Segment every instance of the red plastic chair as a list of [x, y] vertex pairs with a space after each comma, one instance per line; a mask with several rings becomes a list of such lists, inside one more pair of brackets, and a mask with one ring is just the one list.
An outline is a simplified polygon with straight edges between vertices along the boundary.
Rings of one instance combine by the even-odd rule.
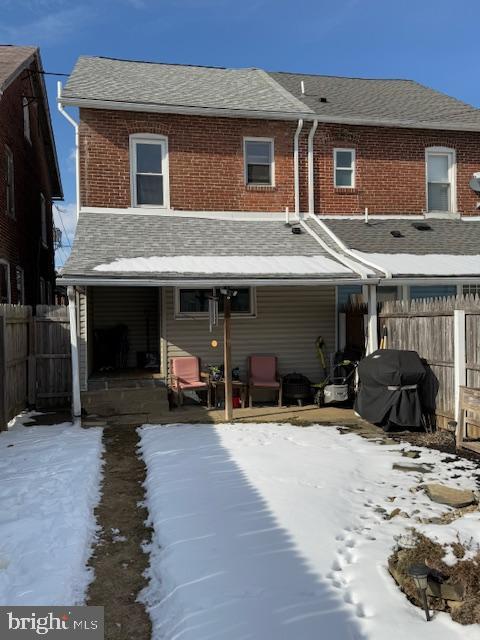
[[176, 392], [178, 400], [178, 406], [183, 406], [184, 390], [192, 390], [199, 391], [203, 390], [207, 391], [207, 405], [209, 409], [211, 405], [211, 389], [207, 374], [202, 374], [200, 370], [200, 358], [193, 356], [187, 356], [183, 357], [175, 357], [171, 359], [171, 383], [172, 389]]
[[278, 390], [278, 406], [282, 407], [282, 380], [278, 373], [278, 361], [276, 356], [268, 355], [251, 355], [248, 359], [248, 375], [249, 397], [249, 407], [253, 406], [252, 390], [257, 389], [273, 389]]

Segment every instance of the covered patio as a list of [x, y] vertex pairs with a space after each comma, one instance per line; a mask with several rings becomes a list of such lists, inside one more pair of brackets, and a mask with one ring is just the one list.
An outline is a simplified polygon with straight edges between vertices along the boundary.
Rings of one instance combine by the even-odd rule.
[[[78, 353], [77, 413], [82, 403], [89, 413], [96, 413], [96, 404], [115, 410], [115, 403], [122, 401], [117, 413], [126, 413], [125, 391], [130, 390], [131, 413], [145, 413], [145, 403], [162, 401], [167, 409], [167, 389], [172, 383], [171, 363], [174, 358], [194, 356], [200, 359], [202, 369], [224, 366], [226, 385], [225, 417], [231, 419], [231, 398], [228, 379], [234, 368], [241, 380], [247, 381], [247, 359], [254, 354], [268, 354], [277, 357], [279, 374], [300, 373], [317, 383], [325, 375], [315, 347], [317, 337], [322, 336], [327, 353], [332, 354], [337, 349], [336, 288], [338, 284], [363, 284], [372, 295], [372, 318], [376, 315], [375, 293], [378, 273], [335, 251], [301, 219], [288, 219], [280, 214], [183, 212], [157, 213], [81, 211], [73, 252], [62, 273], [62, 282], [70, 287], [70, 299], [75, 309], [75, 323], [71, 324], [73, 350]], [[105, 358], [107, 335], [120, 335], [114, 357]], [[208, 300], [213, 297], [218, 300], [218, 313], [213, 322]], [[371, 325], [371, 348], [376, 348], [376, 319]], [[226, 291], [233, 292], [229, 301]]]

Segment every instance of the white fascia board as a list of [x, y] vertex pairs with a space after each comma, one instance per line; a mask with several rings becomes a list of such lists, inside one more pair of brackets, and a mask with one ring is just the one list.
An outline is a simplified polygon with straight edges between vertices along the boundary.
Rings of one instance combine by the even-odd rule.
[[[80, 214], [87, 214], [91, 213], [100, 214], [105, 214], [168, 217], [196, 218], [209, 219], [245, 221], [273, 221], [271, 222], [285, 221], [285, 212], [273, 212], [269, 213], [261, 212], [233, 211], [195, 211], [158, 208], [129, 207], [125, 208], [87, 207], [81, 207]], [[299, 223], [298, 218], [290, 217], [290, 224]]]
[[223, 109], [204, 107], [194, 107], [179, 105], [163, 105], [147, 103], [137, 103], [90, 99], [84, 98], [74, 98], [62, 97], [61, 103], [66, 106], [71, 106], [97, 109], [118, 110], [196, 115], [286, 120], [297, 120], [301, 118], [328, 124], [348, 124], [360, 126], [366, 126], [419, 129], [480, 132], [480, 125], [465, 124], [456, 124], [445, 122], [421, 122], [380, 119], [371, 119], [334, 116], [321, 116], [312, 111], [284, 112], [267, 112], [263, 111]]
[[[130, 278], [100, 278], [85, 276], [60, 276], [57, 280], [57, 284], [61, 286], [73, 285], [80, 286], [130, 286], [135, 287], [139, 286], [158, 287], [207, 287], [230, 286], [250, 286], [254, 287], [267, 286], [331, 286], [365, 284], [365, 279], [353, 277], [339, 278], [285, 279], [261, 279], [257, 278], [237, 279], [231, 278], [205, 279], [181, 279], [169, 280], [140, 278], [136, 279]], [[368, 279], [369, 284], [379, 284], [379, 279]]]
[[234, 109], [177, 105], [172, 105], [148, 103], [124, 102], [78, 98], [70, 98], [62, 96], [59, 102], [64, 106], [71, 106], [82, 108], [144, 112], [218, 117], [259, 119], [296, 121], [300, 118], [312, 120], [316, 118], [314, 112], [301, 112], [267, 111], [239, 109]]

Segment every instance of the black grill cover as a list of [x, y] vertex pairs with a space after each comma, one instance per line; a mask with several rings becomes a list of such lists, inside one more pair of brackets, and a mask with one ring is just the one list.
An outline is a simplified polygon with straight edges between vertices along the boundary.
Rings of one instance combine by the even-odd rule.
[[[355, 409], [360, 416], [370, 422], [387, 428], [392, 425], [405, 428], [422, 426], [422, 405], [421, 400], [422, 386], [426, 377], [426, 370], [418, 354], [414, 351], [392, 350], [387, 349], [376, 351], [362, 360], [358, 365], [359, 388], [355, 403]], [[416, 388], [407, 388], [412, 386]]]

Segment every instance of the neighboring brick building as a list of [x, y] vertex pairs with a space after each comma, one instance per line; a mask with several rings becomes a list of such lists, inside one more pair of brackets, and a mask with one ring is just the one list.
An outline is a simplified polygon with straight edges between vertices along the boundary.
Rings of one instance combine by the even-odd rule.
[[52, 199], [62, 199], [62, 191], [39, 50], [33, 47], [26, 47], [2, 45], [0, 49], [0, 302], [34, 304], [51, 302], [55, 283], [52, 207]]

